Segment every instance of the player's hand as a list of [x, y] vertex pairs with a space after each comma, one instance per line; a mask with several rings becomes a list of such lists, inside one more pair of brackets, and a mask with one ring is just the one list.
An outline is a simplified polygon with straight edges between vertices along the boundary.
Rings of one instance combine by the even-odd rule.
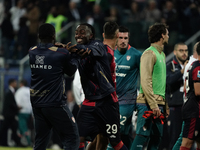
[[186, 66], [188, 62], [188, 61], [187, 59], [184, 63], [184, 66], [182, 70], [181, 71], [182, 75], [183, 74]]
[[62, 43], [58, 42], [57, 41], [54, 45], [58, 47], [63, 47], [64, 49], [66, 45]]
[[79, 49], [75, 48], [76, 44], [75, 45], [71, 45], [71, 42], [68, 42], [66, 46], [65, 44], [65, 48], [70, 52], [78, 52], [76, 51]]
[[83, 58], [87, 56], [91, 53], [91, 52], [92, 51], [87, 48], [85, 52], [83, 49], [78, 52], [76, 53]]
[[158, 107], [153, 109], [152, 110], [154, 115], [157, 119], [161, 114], [161, 112], [159, 108]]
[[188, 61], [187, 59], [184, 63], [184, 68], [185, 68], [188, 62]]
[[165, 116], [167, 119], [170, 113], [170, 110], [168, 108], [165, 113]]

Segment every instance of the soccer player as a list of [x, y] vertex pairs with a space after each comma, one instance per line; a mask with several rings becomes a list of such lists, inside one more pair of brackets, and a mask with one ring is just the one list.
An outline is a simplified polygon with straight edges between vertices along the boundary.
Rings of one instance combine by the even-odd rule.
[[[114, 53], [116, 65], [116, 81], [117, 83], [116, 90], [119, 102], [120, 114], [120, 128], [121, 138], [125, 145], [130, 149], [133, 141], [132, 132], [132, 116], [136, 106], [135, 107], [137, 95], [137, 83], [139, 74], [140, 58], [142, 54], [142, 53], [129, 45], [129, 30], [125, 27], [120, 25], [119, 30], [119, 36], [117, 44], [117, 48]], [[109, 145], [107, 149], [111, 149]]]
[[77, 68], [77, 59], [72, 59], [68, 50], [73, 49], [73, 46], [69, 47], [67, 44], [66, 49], [60, 48], [54, 46], [55, 38], [55, 28], [50, 24], [46, 23], [39, 26], [39, 38], [41, 41], [41, 43], [34, 47], [30, 48], [29, 52], [31, 73], [32, 73], [31, 80], [31, 87], [30, 91], [31, 101], [33, 110], [35, 125], [35, 139], [34, 150], [45, 150], [47, 146], [50, 135], [52, 129], [57, 132], [62, 142], [64, 150], [74, 150], [78, 149], [79, 145], [79, 138], [77, 125], [73, 116], [66, 104], [66, 98], [65, 84], [64, 73], [70, 76], [74, 74]]
[[95, 34], [94, 28], [90, 25], [86, 23], [84, 23], [77, 26], [75, 33], [75, 38], [77, 42], [77, 47], [80, 51], [82, 49], [86, 50], [87, 49], [92, 50], [90, 54], [84, 58], [81, 59], [79, 65], [79, 70], [81, 78], [81, 82], [85, 96], [85, 99], [82, 104], [81, 108], [77, 117], [78, 129], [79, 127], [80, 143], [79, 150], [83, 150], [84, 148], [86, 139], [88, 138], [92, 141], [96, 136], [96, 135], [100, 133], [103, 135], [107, 136], [111, 144], [115, 150], [127, 150], [126, 146], [123, 143], [120, 138], [119, 129], [120, 125], [119, 124], [119, 105], [118, 100], [115, 94], [115, 90], [110, 69], [110, 65], [107, 52], [106, 46], [100, 41], [94, 40]]
[[180, 149], [181, 150], [190, 150], [195, 140], [197, 144], [197, 150], [199, 150], [200, 148], [200, 133], [199, 135], [200, 129], [200, 108], [199, 104], [200, 98], [200, 43], [198, 43], [197, 46], [196, 50], [198, 55], [197, 58], [198, 60], [193, 62], [192, 64], [187, 71], [187, 74], [185, 78], [185, 91], [184, 104], [182, 110], [182, 115], [184, 123], [183, 132], [183, 136], [182, 143]]
[[[190, 56], [189, 61], [185, 67], [184, 73], [183, 76], [183, 80], [185, 83], [185, 77], [186, 79], [187, 72], [192, 63], [197, 60], [198, 55], [197, 54], [197, 50], [196, 52], [197, 44], [200, 42], [198, 42], [194, 45], [193, 50], [193, 55]], [[172, 149], [173, 150], [179, 150], [182, 142], [183, 131], [184, 125], [184, 120], [182, 124], [182, 129], [178, 139], [177, 140]]]
[[[169, 34], [166, 24], [157, 23], [149, 27], [148, 35], [151, 46], [145, 50], [141, 57], [140, 68], [140, 79], [141, 83], [139, 96], [137, 98], [137, 106], [138, 116], [137, 121], [136, 136], [134, 140], [132, 145], [131, 150], [142, 150], [145, 143], [148, 142], [148, 146], [147, 149], [158, 149], [159, 143], [160, 143], [163, 131], [163, 126], [159, 117], [164, 110], [166, 110], [166, 115], [170, 114], [169, 113], [169, 109], [166, 103], [165, 98], [166, 76], [166, 70], [165, 55], [163, 51], [164, 44], [168, 44]], [[153, 111], [153, 117], [144, 118], [143, 115], [147, 111]]]

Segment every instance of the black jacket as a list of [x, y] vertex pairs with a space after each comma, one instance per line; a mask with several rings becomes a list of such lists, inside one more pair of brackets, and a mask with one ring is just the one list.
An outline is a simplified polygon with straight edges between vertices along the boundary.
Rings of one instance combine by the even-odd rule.
[[5, 96], [5, 100], [4, 101], [2, 115], [5, 117], [3, 118], [8, 118], [12, 119], [10, 118], [16, 118], [14, 117], [18, 114], [19, 110], [19, 109], [17, 105], [15, 100], [14, 95], [11, 91], [10, 89], [6, 92]]
[[81, 77], [81, 81], [83, 89], [85, 96], [86, 99], [91, 100], [98, 100], [103, 98], [109, 95], [115, 91], [114, 85], [110, 69], [110, 64], [108, 59], [107, 50], [106, 46], [100, 41], [98, 40], [92, 40], [86, 45], [81, 45], [77, 44], [77, 48], [81, 50], [82, 49], [86, 50], [87, 48], [91, 51], [90, 55], [80, 61], [79, 68], [80, 75]]
[[39, 44], [29, 50], [30, 63], [31, 73], [32, 73], [31, 78], [31, 87], [30, 91], [31, 101], [33, 107], [57, 107], [66, 102], [65, 83], [64, 73], [65, 74], [69, 75], [67, 76], [72, 76], [75, 72], [77, 70], [77, 66], [78, 62], [76, 59], [72, 59], [70, 54], [69, 54], [68, 50], [61, 48], [56, 47], [52, 44], [50, 43], [48, 44]]
[[183, 105], [183, 92], [180, 91], [180, 87], [183, 86], [183, 74], [181, 73], [181, 69], [182, 69], [178, 61], [174, 55], [173, 61], [169, 62], [167, 65], [167, 73], [166, 82], [167, 86], [166, 91], [166, 98], [168, 102], [169, 108], [171, 105], [171, 107], [175, 106], [179, 106]]

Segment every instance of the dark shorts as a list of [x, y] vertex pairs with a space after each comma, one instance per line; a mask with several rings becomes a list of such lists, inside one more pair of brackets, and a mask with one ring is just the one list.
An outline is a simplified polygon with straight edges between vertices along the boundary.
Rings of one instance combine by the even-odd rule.
[[132, 133], [132, 126], [133, 128], [132, 120], [133, 112], [135, 109], [135, 104], [127, 104], [125, 105], [121, 105], [119, 106], [120, 112], [120, 133], [123, 134], [128, 135], [131, 131]]
[[186, 138], [191, 139], [189, 140], [194, 140], [199, 137], [200, 137], [199, 131], [200, 133], [200, 118], [190, 118], [188, 119], [184, 119], [185, 125], [184, 123], [183, 133], [183, 137]]
[[86, 137], [87, 140], [93, 140], [96, 136], [97, 134], [102, 133], [108, 137], [111, 143], [112, 142], [120, 142], [120, 136], [119, 132], [120, 126], [119, 104], [118, 102], [114, 102], [112, 96], [108, 96], [103, 99], [95, 101], [93, 104], [95, 103], [96, 104], [92, 106], [86, 105], [82, 105], [78, 115], [77, 120], [79, 132], [80, 137]]
[[60, 107], [42, 108], [33, 108], [34, 119], [35, 123], [35, 133], [36, 131], [34, 150], [41, 150], [46, 149], [48, 143], [50, 138], [52, 129], [58, 134], [62, 143], [64, 147], [64, 150], [69, 149], [78, 149], [79, 145], [79, 138], [77, 125], [74, 118], [67, 105], [64, 105]]

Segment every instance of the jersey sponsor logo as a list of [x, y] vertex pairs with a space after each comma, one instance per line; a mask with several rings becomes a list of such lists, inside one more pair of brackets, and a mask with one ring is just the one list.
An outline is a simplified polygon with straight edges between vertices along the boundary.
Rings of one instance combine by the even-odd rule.
[[30, 96], [34, 97], [35, 96], [41, 97], [44, 96], [49, 93], [49, 90], [45, 90], [41, 91], [41, 90], [30, 89]]
[[50, 65], [44, 65], [44, 62], [45, 56], [41, 56], [37, 55], [36, 54], [35, 59], [36, 57], [35, 64], [30, 64], [31, 69], [32, 68], [41, 69], [52, 69], [52, 66]]
[[198, 70], [197, 77], [200, 78], [200, 70]]
[[44, 60], [45, 56], [42, 56], [36, 55], [35, 59], [36, 58], [35, 64], [44, 64]]
[[122, 65], [117, 65], [117, 68], [120, 69], [130, 70], [130, 66]]
[[131, 58], [131, 56], [127, 55], [126, 59], [127, 59], [128, 62]]
[[52, 66], [50, 65], [42, 65], [30, 64], [31, 69], [32, 68], [41, 69], [52, 69]]
[[127, 75], [123, 73], [116, 73], [116, 76], [123, 77], [125, 77]]
[[137, 145], [137, 147], [141, 147], [142, 149], [143, 145]]

